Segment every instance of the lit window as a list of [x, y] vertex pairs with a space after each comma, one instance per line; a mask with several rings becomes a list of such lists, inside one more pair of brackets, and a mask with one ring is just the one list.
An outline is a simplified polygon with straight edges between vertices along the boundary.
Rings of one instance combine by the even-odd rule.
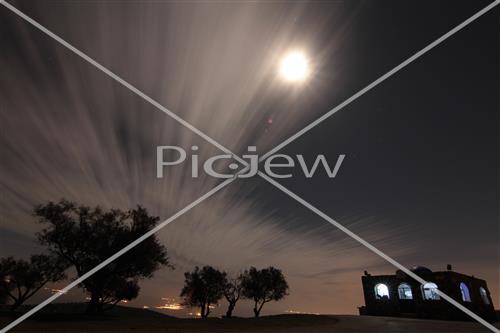
[[438, 289], [437, 285], [434, 283], [427, 283], [422, 286], [422, 295], [424, 300], [440, 300], [440, 297], [437, 291]]
[[463, 302], [471, 302], [471, 300], [469, 290], [466, 284], [462, 282], [461, 284], [460, 282], [460, 288]]
[[482, 287], [480, 287], [479, 292], [480, 290], [480, 295], [484, 303], [488, 305], [489, 303], [490, 305], [489, 297], [488, 299], [487, 291]]
[[387, 285], [383, 284], [377, 284], [375, 287], [375, 293], [376, 299], [389, 299], [389, 291]]
[[412, 291], [410, 285], [407, 284], [407, 283], [403, 283], [399, 285], [398, 290], [399, 298], [402, 299], [413, 299]]

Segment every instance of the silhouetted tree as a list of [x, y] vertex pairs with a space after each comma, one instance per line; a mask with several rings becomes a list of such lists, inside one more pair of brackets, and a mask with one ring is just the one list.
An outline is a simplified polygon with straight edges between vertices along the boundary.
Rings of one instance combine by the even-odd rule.
[[205, 266], [201, 269], [196, 266], [193, 272], [186, 272], [184, 286], [181, 292], [181, 296], [184, 297], [184, 304], [193, 307], [200, 307], [200, 313], [202, 318], [206, 318], [210, 313], [210, 306], [217, 304], [219, 300], [223, 297], [224, 291], [227, 281], [225, 272], [222, 272], [210, 266]]
[[101, 303], [103, 306], [103, 310], [107, 310], [113, 308], [116, 304], [122, 300], [131, 300], [137, 297], [139, 293], [140, 289], [137, 279], [133, 280], [128, 280], [120, 277], [116, 278], [118, 279], [110, 278], [107, 285], [103, 290], [103, 293]]
[[12, 302], [11, 307], [12, 312], [16, 309], [48, 283], [60, 281], [66, 277], [64, 271], [68, 267], [66, 263], [54, 256], [44, 255], [32, 255], [29, 261], [21, 259], [15, 259], [12, 257], [0, 258], [0, 292], [4, 297], [5, 304], [10, 299]]
[[266, 268], [258, 271], [255, 267], [251, 267], [249, 270], [244, 272], [242, 279], [242, 293], [244, 297], [252, 300], [255, 302], [253, 310], [255, 317], [259, 317], [260, 313], [264, 304], [271, 301], [277, 301], [288, 295], [288, 285], [284, 276], [280, 270], [273, 267]]
[[227, 279], [224, 290], [224, 296], [228, 302], [228, 308], [226, 314], [226, 318], [231, 318], [236, 304], [241, 297], [242, 285], [242, 279], [243, 277], [241, 273], [235, 278], [231, 278]]
[[[49, 203], [35, 208], [35, 216], [39, 217], [39, 223], [48, 226], [38, 234], [38, 238], [41, 243], [47, 246], [50, 251], [66, 261], [75, 268], [77, 275], [81, 276], [155, 227], [160, 218], [149, 215], [146, 209], [139, 206], [135, 209], [127, 211], [114, 209], [105, 211], [99, 207], [93, 208], [77, 205], [71, 202], [63, 200], [58, 203]], [[87, 309], [88, 313], [102, 312], [105, 304], [115, 304], [122, 300], [130, 300], [137, 297], [139, 291], [138, 280], [146, 278], [151, 278], [156, 270], [165, 265], [170, 267], [166, 248], [160, 244], [156, 236], [152, 235], [83, 281], [80, 286], [90, 294], [90, 300]]]

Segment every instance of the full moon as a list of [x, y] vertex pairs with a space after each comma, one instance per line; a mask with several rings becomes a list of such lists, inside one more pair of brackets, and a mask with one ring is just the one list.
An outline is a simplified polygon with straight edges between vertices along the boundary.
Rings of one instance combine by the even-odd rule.
[[295, 51], [287, 54], [282, 58], [280, 69], [280, 73], [285, 80], [290, 81], [296, 82], [305, 80], [309, 73], [309, 63], [307, 58], [305, 54], [299, 51]]

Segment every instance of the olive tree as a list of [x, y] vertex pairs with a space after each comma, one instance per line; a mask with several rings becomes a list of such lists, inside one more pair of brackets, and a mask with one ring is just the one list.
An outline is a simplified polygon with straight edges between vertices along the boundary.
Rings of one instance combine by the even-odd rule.
[[[155, 227], [160, 218], [148, 214], [147, 210], [139, 206], [137, 208], [126, 211], [115, 209], [105, 210], [99, 207], [92, 208], [64, 200], [57, 203], [50, 202], [36, 207], [34, 213], [45, 228], [38, 235], [39, 242], [46, 246], [51, 253], [75, 268], [77, 276], [81, 276]], [[156, 236], [152, 235], [83, 281], [79, 286], [89, 294], [90, 299], [87, 309], [88, 314], [101, 312], [105, 309], [105, 305], [113, 305], [122, 300], [130, 300], [138, 296], [139, 290], [138, 282], [142, 279], [151, 278], [156, 271], [163, 266], [171, 267], [165, 246], [160, 243]]]
[[40, 254], [42, 255], [32, 255], [29, 260], [17, 259], [10, 257], [0, 258], [0, 293], [5, 303], [10, 300], [11, 304], [10, 309], [15, 310], [35, 294], [48, 283], [60, 281], [66, 277], [65, 272], [67, 264], [56, 256]]
[[246, 298], [254, 301], [254, 308], [253, 310], [255, 317], [259, 317], [261, 310], [265, 303], [272, 301], [278, 301], [285, 297], [288, 293], [289, 287], [285, 278], [281, 270], [273, 267], [270, 267], [259, 270], [252, 266], [250, 269], [244, 272], [242, 279], [242, 295]]
[[205, 266], [200, 269], [197, 265], [192, 272], [186, 272], [184, 286], [180, 294], [184, 299], [184, 304], [193, 307], [199, 307], [201, 317], [206, 318], [210, 314], [212, 305], [216, 305], [223, 296], [227, 281], [225, 272], [222, 272], [210, 266]]
[[228, 303], [228, 308], [226, 314], [226, 318], [231, 318], [236, 304], [241, 297], [242, 287], [242, 283], [243, 275], [241, 274], [234, 278], [228, 278], [224, 290], [224, 296]]

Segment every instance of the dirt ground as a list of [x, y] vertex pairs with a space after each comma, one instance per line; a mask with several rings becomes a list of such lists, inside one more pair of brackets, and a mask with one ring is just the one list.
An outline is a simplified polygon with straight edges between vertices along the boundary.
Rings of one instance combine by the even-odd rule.
[[[238, 318], [228, 319], [210, 318], [205, 320], [199, 319], [186, 319], [174, 318], [160, 315], [140, 316], [130, 316], [91, 318], [80, 315], [67, 315], [45, 314], [23, 322], [10, 332], [70, 333], [99, 332], [121, 332], [154, 333], [158, 332], [207, 333], [251, 332], [270, 333], [280, 332], [293, 333], [320, 333], [324, 332], [341, 333], [435, 333], [486, 333], [490, 331], [481, 325], [473, 322], [458, 322], [431, 320], [343, 315], [288, 315], [268, 316], [256, 319], [252, 318]], [[13, 319], [3, 316], [0, 320], [0, 328], [4, 326]], [[498, 322], [496, 326], [500, 328]]]

